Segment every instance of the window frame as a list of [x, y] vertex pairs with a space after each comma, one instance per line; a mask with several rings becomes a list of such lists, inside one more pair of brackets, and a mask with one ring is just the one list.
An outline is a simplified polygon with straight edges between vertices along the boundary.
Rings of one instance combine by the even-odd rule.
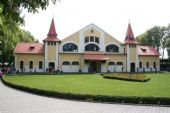
[[63, 61], [62, 64], [63, 65], [68, 66], [66, 65], [70, 65], [70, 62], [68, 61]]
[[29, 69], [33, 69], [33, 61], [29, 61]]
[[43, 67], [43, 62], [41, 61], [39, 61], [39, 69], [42, 69]]

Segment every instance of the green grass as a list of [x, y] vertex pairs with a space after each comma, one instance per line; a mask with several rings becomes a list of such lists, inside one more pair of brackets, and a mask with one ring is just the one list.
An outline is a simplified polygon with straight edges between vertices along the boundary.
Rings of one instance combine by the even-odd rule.
[[170, 97], [170, 74], [146, 74], [150, 77], [150, 81], [146, 82], [137, 82], [125, 81], [110, 79], [105, 79], [101, 76], [96, 74], [82, 74], [84, 75], [79, 74], [75, 75], [71, 74], [66, 75], [62, 74], [64, 75], [41, 75], [13, 76], [4, 76], [4, 80], [11, 83], [24, 86], [47, 90], [67, 93], [80, 94], [100, 95], [113, 96], [130, 96], [151, 97]]

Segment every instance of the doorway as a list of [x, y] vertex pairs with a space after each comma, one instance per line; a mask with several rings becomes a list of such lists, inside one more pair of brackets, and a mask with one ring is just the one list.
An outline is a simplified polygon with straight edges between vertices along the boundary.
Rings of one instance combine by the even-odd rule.
[[49, 72], [51, 72], [55, 71], [55, 63], [53, 62], [49, 62]]
[[131, 69], [131, 72], [135, 72], [135, 63], [131, 63], [131, 67], [130, 65]]
[[97, 61], [93, 61], [89, 63], [89, 72], [90, 72], [94, 73], [101, 72], [101, 64], [98, 60], [98, 63]]

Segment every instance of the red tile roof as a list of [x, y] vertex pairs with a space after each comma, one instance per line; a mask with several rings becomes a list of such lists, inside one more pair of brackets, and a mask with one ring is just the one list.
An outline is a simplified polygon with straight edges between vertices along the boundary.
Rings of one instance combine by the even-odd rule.
[[44, 54], [44, 44], [42, 43], [18, 43], [15, 48], [14, 51], [14, 53], [22, 53], [37, 54]]
[[107, 60], [110, 58], [103, 54], [105, 53], [102, 52], [84, 52], [83, 58], [86, 60], [93, 60], [97, 61], [102, 60]]
[[147, 46], [138, 46], [138, 53], [139, 55], [143, 55], [146, 56], [144, 55], [148, 56], [146, 55], [153, 56], [159, 56], [160, 55], [159, 52], [156, 51], [155, 48]]
[[52, 41], [54, 42], [61, 41], [57, 38], [57, 34], [55, 28], [54, 19], [52, 19], [49, 31], [47, 35], [47, 38], [42, 41]]
[[124, 43], [125, 44], [136, 44], [139, 43], [135, 40], [134, 35], [130, 24], [129, 22], [128, 26], [125, 38]]

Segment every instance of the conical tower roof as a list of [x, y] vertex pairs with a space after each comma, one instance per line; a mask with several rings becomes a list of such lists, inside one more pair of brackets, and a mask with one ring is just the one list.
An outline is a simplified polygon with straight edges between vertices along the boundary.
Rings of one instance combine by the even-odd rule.
[[125, 38], [124, 43], [125, 44], [136, 44], [139, 43], [135, 40], [133, 32], [131, 26], [130, 22], [128, 25], [128, 26]]
[[57, 38], [57, 34], [55, 28], [54, 19], [52, 19], [49, 31], [47, 35], [47, 38], [42, 41], [52, 41], [54, 42], [61, 41]]

